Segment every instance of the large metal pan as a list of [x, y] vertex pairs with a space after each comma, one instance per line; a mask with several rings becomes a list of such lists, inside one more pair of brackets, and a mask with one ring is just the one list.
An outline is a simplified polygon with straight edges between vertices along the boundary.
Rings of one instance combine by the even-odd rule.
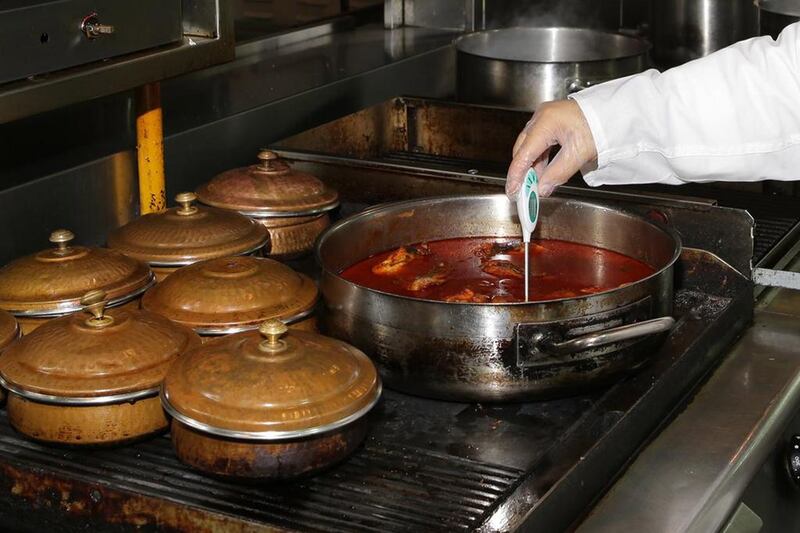
[[618, 34], [587, 29], [555, 27], [527, 28], [517, 27], [474, 33], [460, 37], [455, 42], [457, 53], [457, 94], [459, 100], [476, 104], [499, 105], [533, 111], [543, 101], [562, 99], [572, 93], [595, 84], [643, 71], [648, 65], [649, 44], [639, 39]]
[[543, 199], [536, 237], [589, 244], [625, 254], [653, 265], [657, 271], [650, 277], [614, 290], [582, 297], [534, 303], [496, 304], [450, 303], [409, 298], [368, 289], [345, 280], [338, 274], [351, 264], [385, 250], [425, 240], [478, 236], [520, 236], [520, 230], [515, 210], [504, 195], [422, 199], [378, 206], [342, 221], [323, 234], [317, 245], [317, 259], [322, 267], [321, 290], [325, 304], [322, 315], [324, 331], [350, 343], [373, 357], [387, 385], [404, 392], [435, 398], [465, 401], [508, 401], [560, 394], [611, 380], [647, 361], [649, 344], [672, 326], [673, 267], [682, 250], [677, 234], [642, 218], [606, 207], [565, 199]]

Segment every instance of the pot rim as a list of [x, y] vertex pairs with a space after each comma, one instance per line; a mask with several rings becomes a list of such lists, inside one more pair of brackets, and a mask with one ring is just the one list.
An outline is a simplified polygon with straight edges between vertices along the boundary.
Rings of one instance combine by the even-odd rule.
[[595, 208], [613, 212], [631, 218], [643, 221], [664, 232], [675, 240], [675, 249], [672, 258], [651, 274], [632, 283], [609, 290], [582, 296], [525, 302], [482, 303], [472, 302], [450, 302], [405, 296], [369, 288], [344, 279], [339, 272], [334, 272], [322, 260], [321, 249], [331, 234], [355, 220], [371, 216], [374, 212], [394, 208], [402, 209], [406, 206], [415, 205], [428, 201], [432, 202], [457, 199], [488, 200], [506, 196], [502, 194], [486, 194], [427, 197], [375, 205], [348, 217], [334, 224], [321, 234], [314, 247], [315, 260], [322, 270], [322, 274], [333, 276], [340, 282], [364, 291], [405, 301], [447, 305], [496, 307], [515, 306], [533, 306], [576, 301], [591, 301], [644, 283], [656, 278], [675, 265], [680, 257], [683, 244], [679, 234], [671, 227], [659, 225], [644, 217], [622, 210], [599, 204], [572, 199], [560, 199], [565, 202], [578, 203]]
[[[214, 326], [203, 326], [192, 328], [196, 333], [203, 335], [226, 335], [230, 334], [256, 330], [267, 319], [261, 319], [257, 322], [252, 324]], [[275, 317], [288, 325], [296, 323], [304, 319], [313, 314], [318, 301], [318, 298], [309, 308], [288, 317]]]
[[364, 417], [378, 402], [382, 395], [382, 383], [380, 376], [376, 374], [377, 378], [375, 397], [371, 401], [359, 410], [337, 421], [324, 425], [300, 430], [284, 431], [270, 431], [256, 432], [231, 430], [214, 426], [200, 422], [177, 411], [169, 401], [168, 394], [162, 384], [159, 396], [164, 410], [175, 420], [193, 429], [209, 435], [223, 438], [261, 442], [272, 442], [292, 440], [322, 434], [339, 429]]
[[[172, 262], [158, 261], [147, 261], [147, 264], [151, 267], [162, 268], [167, 267], [165, 268], [188, 266], [207, 259], [201, 259], [197, 260], [181, 260]], [[260, 244], [254, 247], [232, 255], [229, 257], [244, 256], [251, 255], [264, 247], [270, 240], [269, 236], [267, 235]]]
[[[535, 27], [513, 26], [513, 27], [479, 31], [459, 36], [452, 42], [458, 54], [462, 54], [487, 60], [500, 61], [509, 63], [535, 65], [558, 64], [591, 64], [616, 61], [644, 56], [648, 54], [652, 48], [652, 44], [642, 39], [616, 32], [596, 29], [570, 26], [549, 26]], [[569, 30], [573, 32], [579, 32], [611, 35], [636, 42], [640, 45], [640, 50], [636, 53], [625, 54], [609, 58], [589, 59], [555, 60], [549, 61], [532, 59], [528, 60], [497, 57], [465, 50], [462, 48], [463, 43], [477, 38], [476, 35], [501, 33], [519, 29], [526, 30]]]
[[[22, 311], [18, 310], [4, 309], [9, 313], [20, 318], [54, 318], [81, 311], [84, 307], [79, 304], [67, 307], [53, 308], [48, 310]], [[147, 283], [130, 293], [115, 299], [109, 300], [106, 307], [111, 308], [120, 306], [134, 300], [143, 294], [149, 289], [156, 284], [155, 274], [151, 271], [149, 278]]]
[[303, 211], [279, 211], [267, 209], [259, 210], [235, 210], [239, 213], [255, 219], [286, 218], [298, 218], [317, 215], [322, 215], [335, 209], [340, 206], [339, 200], [327, 205]]
[[8, 383], [4, 377], [0, 374], [0, 386], [9, 392], [28, 400], [38, 403], [52, 405], [86, 407], [109, 405], [123, 403], [133, 403], [139, 400], [157, 396], [160, 389], [159, 387], [130, 392], [121, 394], [91, 397], [73, 397], [52, 395], [30, 391]]

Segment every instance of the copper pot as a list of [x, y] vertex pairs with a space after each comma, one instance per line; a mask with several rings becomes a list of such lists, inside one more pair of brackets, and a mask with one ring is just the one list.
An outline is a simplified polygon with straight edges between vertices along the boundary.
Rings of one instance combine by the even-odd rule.
[[328, 213], [312, 217], [299, 217], [295, 219], [277, 219], [263, 218], [257, 220], [268, 229], [272, 243], [271, 251], [263, 255], [280, 260], [286, 260], [300, 257], [312, 250], [318, 237], [331, 223]]
[[367, 427], [366, 415], [379, 400], [381, 389], [380, 380], [372, 363], [363, 353], [342, 342], [316, 334], [289, 330], [279, 320], [269, 320], [256, 331], [228, 336], [205, 344], [187, 354], [172, 367], [164, 381], [161, 397], [164, 407], [173, 418], [171, 433], [176, 453], [181, 461], [199, 470], [218, 476], [251, 479], [284, 479], [315, 472], [345, 458], [363, 441]]
[[120, 308], [105, 310], [108, 296], [102, 291], [91, 291], [81, 301], [87, 311], [51, 320], [7, 349], [0, 358], [0, 383], [9, 392], [7, 407], [9, 421], [16, 430], [35, 440], [68, 445], [108, 445], [137, 440], [167, 429], [168, 423], [158, 398], [160, 384], [173, 361], [185, 351], [200, 345], [200, 339], [191, 330], [150, 312]]
[[107, 294], [109, 308], [128, 304], [132, 308], [138, 308], [138, 298], [155, 282], [153, 273], [146, 264], [112, 250], [70, 245], [75, 235], [68, 230], [53, 231], [49, 239], [56, 247], [14, 260], [0, 269], [0, 308], [15, 315], [24, 334], [29, 333], [50, 319], [80, 310], [80, 299], [87, 291], [102, 290]]
[[216, 336], [256, 329], [267, 319], [277, 318], [299, 329], [315, 329], [316, 321], [312, 315], [318, 296], [317, 287], [311, 279], [272, 259], [244, 256], [237, 256], [199, 262], [180, 269], [146, 293], [142, 301], [143, 308], [162, 315], [188, 327], [205, 336]]
[[0, 353], [2, 353], [12, 342], [21, 337], [22, 333], [18, 323], [14, 316], [9, 313], [0, 310]]
[[203, 260], [236, 255], [249, 255], [261, 250], [269, 241], [269, 235], [265, 228], [248, 217], [231, 211], [202, 206], [193, 206], [196, 196], [189, 191], [177, 195], [175, 199], [179, 206], [159, 213], [147, 214], [111, 232], [108, 238], [108, 246], [136, 259], [148, 263], [155, 273], [158, 282], [180, 267]]
[[338, 194], [312, 175], [294, 170], [273, 151], [263, 150], [258, 154], [259, 164], [227, 171], [215, 177], [196, 191], [201, 202], [208, 205], [240, 212], [262, 223], [270, 232], [271, 244], [270, 257], [284, 259], [299, 256], [312, 250], [316, 238], [330, 223], [328, 212], [338, 206]]
[[[22, 332], [14, 316], [4, 311], [0, 311], [0, 354], [16, 340], [22, 336]], [[6, 398], [5, 390], [0, 389], [0, 405], [4, 402]]]

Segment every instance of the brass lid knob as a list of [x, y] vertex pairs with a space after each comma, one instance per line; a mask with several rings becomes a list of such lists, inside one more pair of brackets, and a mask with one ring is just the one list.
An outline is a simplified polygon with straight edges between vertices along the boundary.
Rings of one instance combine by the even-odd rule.
[[261, 170], [266, 171], [283, 171], [288, 169], [288, 166], [276, 152], [266, 149], [262, 149], [257, 156], [261, 163]]
[[192, 205], [192, 204], [197, 198], [193, 192], [183, 192], [176, 195], [175, 200], [180, 206], [177, 210], [177, 214], [185, 216], [191, 215], [197, 213], [198, 208]]
[[281, 321], [277, 319], [271, 319], [266, 321], [260, 326], [258, 332], [266, 339], [259, 343], [259, 350], [267, 352], [274, 352], [282, 349], [285, 347], [285, 343], [280, 338], [288, 332], [288, 327]]
[[260, 161], [265, 162], [272, 161], [280, 159], [279, 155], [273, 151], [266, 149], [262, 149], [257, 156]]
[[92, 314], [92, 317], [86, 320], [85, 324], [90, 327], [99, 328], [106, 327], [114, 322], [113, 317], [104, 315], [104, 311], [107, 303], [107, 295], [105, 291], [98, 289], [87, 292], [80, 300], [81, 305], [84, 306], [84, 311]]
[[54, 231], [50, 234], [49, 241], [57, 245], [57, 251], [67, 253], [70, 249], [69, 244], [75, 237], [74, 233], [69, 230], [65, 229], [59, 229]]

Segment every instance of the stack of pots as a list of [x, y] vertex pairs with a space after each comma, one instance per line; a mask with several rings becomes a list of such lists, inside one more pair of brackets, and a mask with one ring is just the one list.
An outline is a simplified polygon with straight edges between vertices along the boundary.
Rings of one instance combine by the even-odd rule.
[[258, 155], [259, 163], [248, 167], [233, 169], [218, 175], [197, 189], [197, 198], [204, 204], [215, 207], [239, 212], [252, 218], [262, 224], [269, 231], [271, 243], [269, 256], [278, 259], [291, 259], [305, 254], [311, 251], [319, 234], [330, 225], [329, 212], [338, 206], [338, 194], [312, 175], [294, 170], [274, 152], [263, 149]]
[[90, 291], [80, 300], [84, 311], [50, 321], [10, 346], [0, 358], [0, 384], [8, 393], [7, 411], [10, 424], [25, 436], [43, 443], [76, 446], [110, 446], [137, 441], [165, 431], [170, 425], [167, 412], [172, 418], [171, 434], [177, 457], [189, 466], [212, 475], [246, 479], [284, 479], [312, 473], [343, 460], [361, 444], [367, 434], [367, 415], [380, 399], [381, 383], [374, 365], [366, 355], [343, 342], [305, 331], [291, 330], [276, 318], [262, 323], [258, 330], [235, 334], [204, 344], [192, 330], [149, 311], [124, 308], [106, 309], [107, 295], [102, 291]]
[[320, 232], [330, 224], [328, 212], [338, 205], [337, 195], [313, 176], [294, 171], [273, 152], [262, 151], [260, 164], [223, 173], [197, 191], [205, 205], [193, 205], [195, 194], [183, 192], [176, 197], [178, 207], [143, 216], [109, 234], [109, 249], [72, 246], [73, 233], [61, 229], [50, 236], [56, 247], [15, 261], [0, 269], [0, 392], [6, 393], [9, 424], [27, 437], [45, 443], [77, 446], [120, 445], [166, 431], [172, 415], [172, 437], [178, 458], [192, 467], [212, 475], [252, 479], [284, 479], [317, 471], [345, 458], [365, 439], [368, 413], [380, 398], [381, 384], [375, 366], [365, 354], [343, 342], [318, 335], [313, 314], [319, 293], [314, 280], [256, 252], [279, 258], [293, 258], [311, 250]]

